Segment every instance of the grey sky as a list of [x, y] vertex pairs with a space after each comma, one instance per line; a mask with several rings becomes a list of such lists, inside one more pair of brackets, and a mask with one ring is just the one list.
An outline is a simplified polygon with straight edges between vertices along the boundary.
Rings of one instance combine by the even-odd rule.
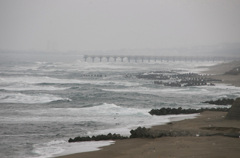
[[199, 45], [209, 45], [223, 43], [240, 43], [240, 0], [0, 0], [0, 49], [25, 50], [51, 51], [88, 50], [134, 49], [184, 47]]

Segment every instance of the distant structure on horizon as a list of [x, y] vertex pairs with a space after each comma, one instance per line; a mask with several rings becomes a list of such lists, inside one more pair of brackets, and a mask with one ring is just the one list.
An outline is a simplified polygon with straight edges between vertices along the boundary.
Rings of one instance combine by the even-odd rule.
[[240, 59], [235, 57], [219, 56], [138, 56], [120, 55], [84, 55], [84, 61], [86, 62], [89, 60], [93, 62], [97, 61], [101, 62], [105, 61], [106, 62], [114, 61], [115, 62], [119, 61], [122, 62], [126, 61], [130, 62], [132, 61], [136, 62], [140, 61], [141, 62], [148, 61], [148, 62], [152, 61], [156, 62], [159, 61], [163, 62], [164, 61], [168, 62], [172, 61], [173, 62], [177, 61], [192, 62], [194, 61], [199, 62], [207, 61], [211, 62], [220, 61], [227, 61], [240, 60]]

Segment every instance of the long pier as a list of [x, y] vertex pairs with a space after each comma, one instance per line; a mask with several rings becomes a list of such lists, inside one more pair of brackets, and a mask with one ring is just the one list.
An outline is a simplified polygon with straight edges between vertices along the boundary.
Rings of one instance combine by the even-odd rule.
[[118, 61], [123, 62], [127, 61], [128, 62], [143, 62], [147, 61], [149, 62], [153, 61], [155, 62], [159, 61], [164, 62], [162, 61], [170, 62], [181, 61], [188, 62], [192, 62], [194, 61], [199, 62], [210, 61], [208, 62], [223, 61], [231, 61], [236, 60], [236, 57], [218, 56], [137, 56], [119, 55], [84, 55], [84, 57], [83, 57], [85, 62], [89, 61], [96, 62], [94, 61], [104, 62], [108, 62], [112, 61], [116, 62]]

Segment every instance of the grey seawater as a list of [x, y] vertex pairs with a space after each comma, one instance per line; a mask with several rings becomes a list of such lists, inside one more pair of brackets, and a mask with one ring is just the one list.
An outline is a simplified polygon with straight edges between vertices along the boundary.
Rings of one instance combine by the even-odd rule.
[[[207, 107], [214, 107], [213, 105], [203, 104], [203, 101], [225, 97], [234, 98], [240, 96], [240, 89], [236, 87], [219, 84], [212, 87], [208, 86], [192, 87], [166, 87], [159, 85], [154, 85], [153, 81], [138, 79], [133, 76], [139, 73], [154, 71], [175, 70], [183, 73], [200, 71], [199, 66], [217, 64], [212, 62], [198, 63], [174, 62], [145, 63], [97, 62], [93, 63], [87, 62], [83, 62], [79, 60], [71, 63], [57, 62], [22, 62], [2, 63], [0, 69], [0, 158], [45, 157], [50, 157], [54, 155], [63, 152], [68, 145], [67, 141], [70, 137], [100, 134], [98, 133], [116, 132], [127, 135], [130, 129], [136, 127], [168, 122], [169, 116], [160, 117], [148, 115], [148, 111], [153, 108], [170, 107], [196, 108]], [[95, 75], [102, 75], [101, 77]]]

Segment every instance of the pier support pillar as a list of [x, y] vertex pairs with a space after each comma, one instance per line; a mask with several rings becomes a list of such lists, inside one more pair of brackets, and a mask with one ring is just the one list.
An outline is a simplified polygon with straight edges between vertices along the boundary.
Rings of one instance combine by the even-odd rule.
[[129, 63], [130, 63], [131, 57], [127, 57]]
[[124, 57], [121, 57], [121, 62], [123, 62]]

